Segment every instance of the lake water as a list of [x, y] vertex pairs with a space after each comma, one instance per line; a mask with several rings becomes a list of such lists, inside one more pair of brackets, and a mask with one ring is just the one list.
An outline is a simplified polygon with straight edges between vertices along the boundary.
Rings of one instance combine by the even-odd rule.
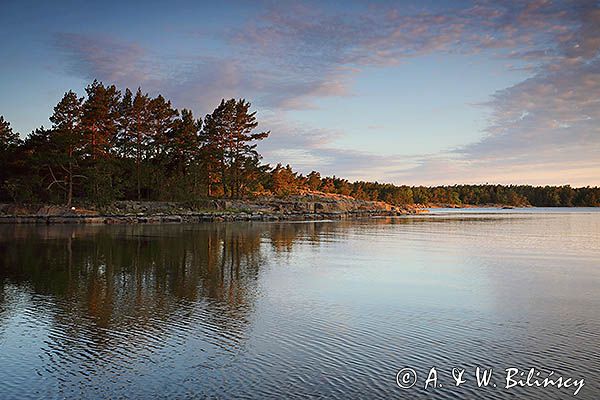
[[[301, 398], [554, 399], [572, 398], [575, 387], [505, 387], [506, 368], [536, 369], [542, 379], [554, 370], [554, 377], [586, 379], [576, 398], [598, 399], [600, 388], [600, 212], [591, 209], [515, 210], [437, 210], [430, 216], [327, 222], [112, 226], [0, 226], [0, 399], [54, 398]], [[417, 373], [417, 385], [403, 391], [396, 382], [398, 370], [410, 367]], [[476, 367], [493, 368], [491, 384], [478, 389], [474, 374]], [[436, 367], [440, 387], [423, 389], [430, 368]], [[465, 384], [455, 387], [451, 368], [464, 368]]]

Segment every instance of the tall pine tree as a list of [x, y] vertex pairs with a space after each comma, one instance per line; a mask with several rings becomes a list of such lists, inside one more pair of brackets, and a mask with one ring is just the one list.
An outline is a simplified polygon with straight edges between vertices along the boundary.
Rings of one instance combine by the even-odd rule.
[[[54, 164], [57, 164], [61, 171], [54, 171], [49, 167], [52, 174], [53, 180], [50, 185], [57, 184], [66, 191], [66, 203], [68, 207], [72, 205], [74, 181], [77, 178], [85, 178], [83, 175], [75, 174], [75, 170], [79, 168], [82, 157], [83, 144], [82, 109], [83, 99], [79, 98], [74, 92], [68, 91], [54, 108], [53, 115], [49, 118], [52, 123], [51, 145], [54, 158]], [[60, 180], [56, 177], [59, 174], [65, 177]]]
[[246, 188], [261, 172], [260, 163], [261, 157], [256, 150], [256, 141], [268, 138], [269, 132], [252, 133], [258, 125], [255, 116], [257, 112], [250, 112], [251, 104], [244, 99], [237, 100], [231, 99], [226, 101], [222, 100], [220, 105], [211, 114], [206, 116], [203, 138], [219, 159], [218, 161], [224, 194], [232, 198], [237, 198], [243, 195]]
[[119, 117], [120, 93], [114, 85], [107, 87], [96, 80], [86, 88], [87, 98], [83, 105], [82, 125], [84, 136], [84, 148], [86, 157], [90, 165], [90, 174], [91, 196], [99, 202], [111, 201], [115, 196], [111, 170], [111, 158], [117, 138], [117, 133]]
[[8, 194], [9, 179], [17, 174], [16, 164], [18, 159], [17, 152], [21, 143], [18, 133], [13, 131], [9, 122], [4, 119], [4, 117], [0, 115], [0, 198], [14, 197], [9, 193]]

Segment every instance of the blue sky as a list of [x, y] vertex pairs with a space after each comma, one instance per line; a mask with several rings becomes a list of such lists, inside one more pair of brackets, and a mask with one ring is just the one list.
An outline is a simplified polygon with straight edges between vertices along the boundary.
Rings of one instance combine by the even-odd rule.
[[193, 109], [197, 116], [204, 116], [224, 97], [245, 97], [253, 103], [263, 127], [273, 133], [260, 147], [266, 161], [289, 163], [305, 173], [315, 169], [325, 174], [403, 184], [508, 183], [600, 185], [600, 2], [536, 0], [530, 1], [376, 1], [302, 2], [268, 1], [209, 2], [193, 1], [160, 2], [4, 1], [0, 15], [0, 49], [4, 59], [0, 64], [0, 113], [24, 136], [39, 125], [48, 125], [52, 107], [69, 88], [83, 95], [83, 88], [94, 78], [123, 87], [138, 88], [173, 99], [174, 105]]

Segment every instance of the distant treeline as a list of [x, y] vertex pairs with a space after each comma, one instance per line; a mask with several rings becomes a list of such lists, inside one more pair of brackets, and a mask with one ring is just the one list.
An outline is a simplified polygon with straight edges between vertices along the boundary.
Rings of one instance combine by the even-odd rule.
[[305, 176], [293, 171], [290, 166], [261, 164], [261, 156], [256, 149], [257, 141], [267, 138], [270, 132], [255, 132], [258, 124], [250, 103], [243, 99], [222, 100], [215, 110], [202, 119], [194, 117], [189, 109], [176, 110], [163, 96], [152, 97], [138, 89], [135, 93], [128, 89], [122, 92], [117, 88], [95, 81], [85, 89], [86, 97], [80, 97], [72, 91], [67, 92], [54, 108], [49, 128], [41, 127], [33, 131], [23, 140], [11, 128], [9, 123], [0, 115], [0, 200], [21, 203], [53, 203], [70, 205], [74, 202], [104, 204], [117, 200], [152, 200], [191, 201], [207, 197], [224, 197], [237, 198], [263, 194], [282, 196], [313, 191], [349, 195], [360, 199], [385, 201], [394, 204], [496, 204], [546, 206], [600, 206], [600, 188], [580, 188], [545, 186], [462, 185], [431, 187], [413, 187], [371, 182], [353, 182], [335, 177], [322, 177], [314, 171]]
[[290, 166], [283, 167], [278, 165], [270, 171], [270, 189], [273, 193], [281, 195], [296, 193], [311, 190], [347, 195], [364, 200], [378, 200], [397, 205], [412, 204], [436, 204], [469, 205], [499, 204], [517, 206], [532, 206], [547, 207], [600, 206], [600, 188], [594, 187], [573, 188], [569, 186], [547, 186], [539, 187], [527, 185], [461, 185], [428, 187], [422, 186], [402, 186], [373, 182], [350, 182], [345, 179], [334, 177], [321, 178], [320, 174], [314, 171], [305, 176], [293, 172]]

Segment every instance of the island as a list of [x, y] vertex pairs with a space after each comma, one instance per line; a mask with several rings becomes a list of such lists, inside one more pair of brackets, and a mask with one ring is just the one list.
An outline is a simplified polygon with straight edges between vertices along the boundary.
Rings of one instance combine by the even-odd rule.
[[323, 176], [315, 170], [304, 175], [288, 165], [263, 163], [257, 146], [272, 133], [258, 130], [256, 113], [245, 99], [223, 99], [215, 109], [203, 118], [196, 118], [190, 109], [177, 109], [161, 95], [153, 97], [139, 89], [134, 93], [96, 80], [85, 88], [86, 96], [80, 97], [73, 91], [66, 92], [49, 117], [50, 127], [39, 127], [24, 138], [12, 129], [9, 122], [0, 115], [0, 223], [40, 222], [48, 223], [69, 222], [124, 223], [181, 222], [240, 220], [320, 219], [380, 215], [404, 215], [420, 213], [427, 207], [460, 207], [492, 205], [499, 207], [596, 207], [600, 205], [600, 187], [507, 185], [490, 184], [435, 186], [412, 186], [387, 183], [348, 180], [335, 176]]

